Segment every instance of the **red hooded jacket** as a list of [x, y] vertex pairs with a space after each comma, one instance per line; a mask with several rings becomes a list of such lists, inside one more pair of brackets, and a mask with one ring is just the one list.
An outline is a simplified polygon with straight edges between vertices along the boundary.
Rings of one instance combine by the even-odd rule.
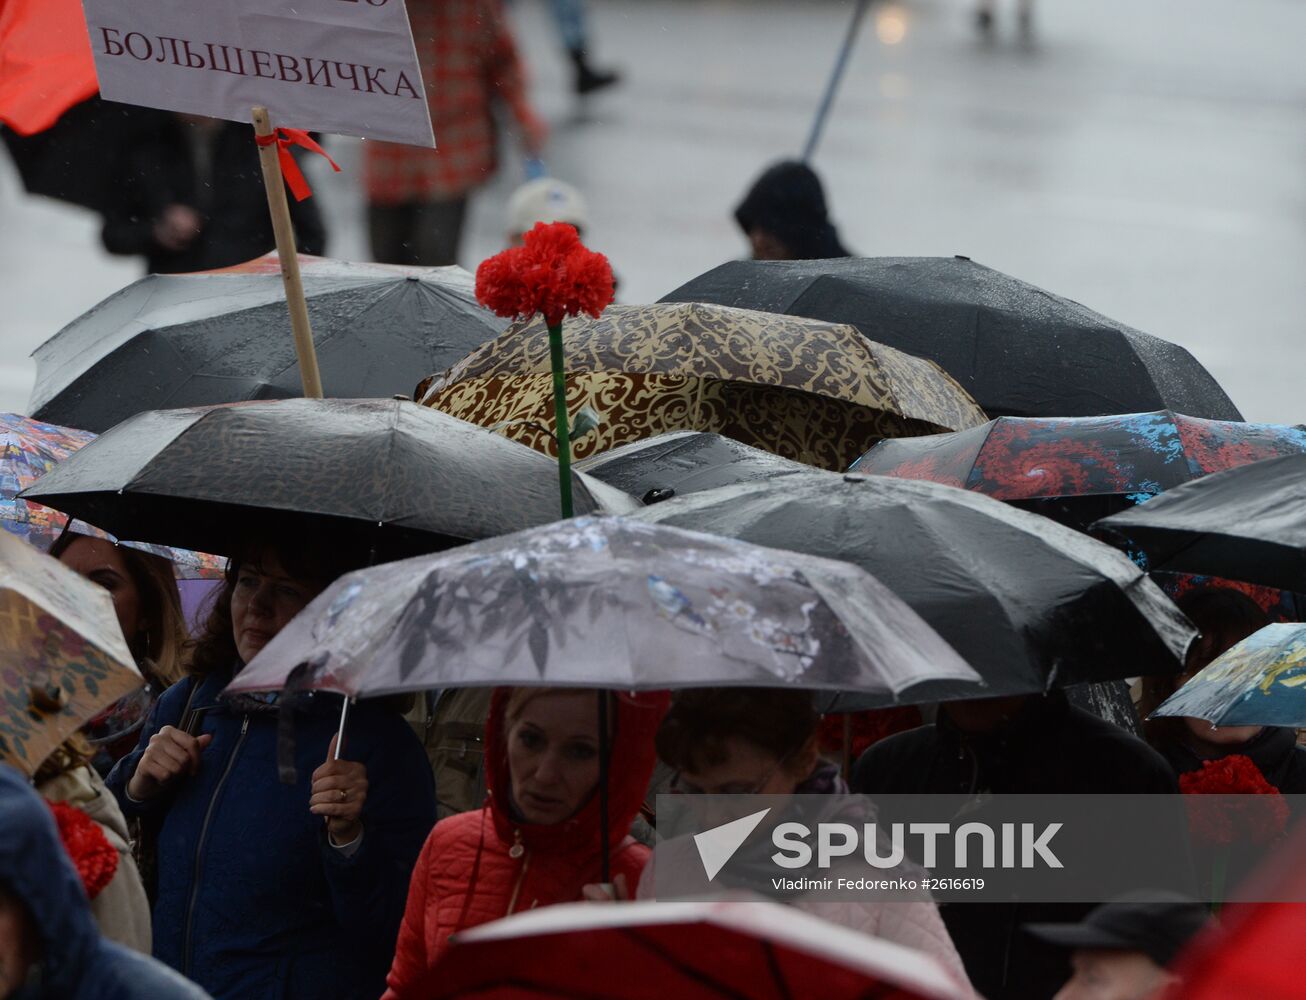
[[[384, 1000], [399, 1000], [413, 995], [455, 932], [539, 906], [580, 900], [584, 885], [601, 881], [600, 804], [596, 793], [569, 820], [552, 826], [515, 823], [509, 807], [509, 779], [504, 718], [508, 689], [495, 691], [486, 725], [488, 804], [479, 810], [448, 817], [433, 827], [415, 867]], [[624, 874], [633, 894], [650, 851], [627, 834], [644, 799], [655, 761], [654, 735], [670, 700], [665, 692], [617, 695], [609, 774], [609, 839], [611, 875]]]

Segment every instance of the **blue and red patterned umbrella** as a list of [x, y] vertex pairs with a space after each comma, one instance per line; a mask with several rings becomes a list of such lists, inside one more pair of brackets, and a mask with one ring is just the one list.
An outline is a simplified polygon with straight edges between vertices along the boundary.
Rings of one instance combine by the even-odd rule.
[[1165, 490], [1201, 476], [1277, 456], [1306, 452], [1306, 429], [1291, 426], [1201, 419], [1164, 411], [1097, 417], [1059, 418], [1000, 417], [980, 427], [953, 433], [881, 441], [851, 467], [857, 472], [927, 480], [969, 489], [1045, 514], [1080, 531], [1095, 520], [1144, 501]]

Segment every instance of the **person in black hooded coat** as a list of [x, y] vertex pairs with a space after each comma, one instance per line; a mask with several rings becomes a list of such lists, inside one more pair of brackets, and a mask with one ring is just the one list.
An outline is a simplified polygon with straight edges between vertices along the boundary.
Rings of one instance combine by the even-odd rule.
[[[1163, 758], [1143, 742], [1121, 728], [1070, 704], [1061, 690], [1045, 694], [942, 704], [936, 723], [893, 735], [873, 745], [858, 760], [852, 772], [851, 790], [865, 794], [945, 794], [990, 792], [996, 794], [1165, 794], [1177, 792], [1176, 780]], [[959, 903], [940, 905], [940, 912], [977, 992], [991, 1000], [1044, 1000], [1055, 993], [1071, 972], [1065, 957], [1039, 947], [1020, 930], [1027, 921], [1076, 922], [1085, 916], [1093, 904]]]
[[782, 161], [771, 166], [756, 180], [733, 214], [750, 241], [754, 260], [799, 260], [840, 258], [852, 256], [841, 243], [835, 228], [829, 219], [825, 196], [820, 179], [808, 165], [796, 161]]

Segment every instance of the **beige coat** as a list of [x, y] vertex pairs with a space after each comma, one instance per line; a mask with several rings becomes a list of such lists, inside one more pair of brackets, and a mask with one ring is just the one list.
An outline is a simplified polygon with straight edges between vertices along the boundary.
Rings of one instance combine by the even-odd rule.
[[98, 824], [119, 854], [119, 864], [113, 879], [91, 902], [91, 909], [101, 931], [107, 938], [147, 955], [151, 953], [152, 940], [150, 907], [131, 851], [126, 821], [116, 801], [99, 776], [89, 766], [82, 766], [47, 781], [37, 787], [37, 791], [47, 799], [66, 803], [79, 809]]

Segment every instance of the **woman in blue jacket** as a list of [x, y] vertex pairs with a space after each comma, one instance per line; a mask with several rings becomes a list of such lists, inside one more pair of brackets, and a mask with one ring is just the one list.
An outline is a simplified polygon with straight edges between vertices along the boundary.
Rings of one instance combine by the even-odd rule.
[[341, 701], [332, 695], [303, 695], [294, 708], [294, 783], [280, 780], [277, 757], [279, 706], [276, 698], [217, 699], [226, 684], [299, 610], [349, 565], [321, 548], [284, 542], [253, 545], [230, 561], [226, 580], [190, 659], [190, 675], [162, 695], [135, 751], [116, 766], [108, 781], [127, 815], [145, 817], [157, 832], [157, 893], [154, 908], [154, 954], [221, 1000], [375, 998], [383, 991], [413, 864], [436, 817], [433, 782], [424, 749], [402, 717], [382, 704], [362, 702], [350, 710], [342, 760], [333, 760]]

